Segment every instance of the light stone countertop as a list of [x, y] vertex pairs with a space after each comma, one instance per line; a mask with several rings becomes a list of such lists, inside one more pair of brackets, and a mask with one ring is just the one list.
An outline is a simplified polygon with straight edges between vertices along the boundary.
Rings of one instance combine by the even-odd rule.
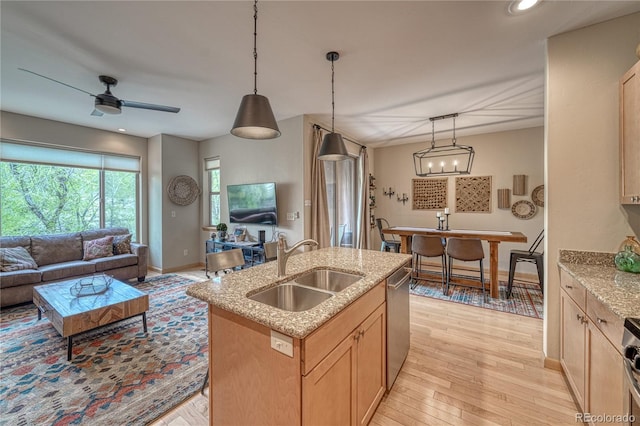
[[[187, 294], [222, 309], [239, 315], [295, 338], [303, 338], [327, 321], [411, 259], [411, 255], [376, 251], [345, 248], [325, 248], [305, 252], [289, 257], [286, 267], [286, 277], [277, 277], [277, 262], [273, 261], [192, 285], [188, 287]], [[362, 279], [313, 308], [302, 312], [292, 312], [281, 310], [247, 298], [247, 296], [288, 281], [308, 271], [319, 268], [326, 268], [363, 275]]]
[[617, 270], [613, 259], [616, 254], [610, 253], [560, 250], [559, 267], [571, 275], [612, 312], [622, 319], [629, 317], [640, 317], [640, 275]]

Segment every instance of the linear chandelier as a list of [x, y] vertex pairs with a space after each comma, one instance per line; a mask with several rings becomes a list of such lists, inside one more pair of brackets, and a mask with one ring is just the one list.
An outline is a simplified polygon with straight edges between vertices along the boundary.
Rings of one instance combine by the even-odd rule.
[[[455, 128], [455, 118], [459, 115], [457, 113], [428, 118], [432, 124], [432, 134], [431, 147], [427, 149], [419, 151], [413, 154], [415, 172], [417, 176], [424, 177], [443, 175], [451, 175], [470, 174], [475, 153], [473, 147], [462, 145], [456, 145]], [[453, 120], [453, 136], [451, 145], [435, 146], [435, 121], [452, 118]]]

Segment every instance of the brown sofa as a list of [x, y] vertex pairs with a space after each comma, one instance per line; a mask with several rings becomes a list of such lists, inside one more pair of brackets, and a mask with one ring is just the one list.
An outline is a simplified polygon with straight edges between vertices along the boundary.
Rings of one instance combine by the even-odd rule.
[[120, 280], [128, 280], [136, 277], [140, 281], [144, 281], [147, 271], [148, 246], [131, 242], [131, 254], [121, 254], [89, 260], [83, 260], [83, 242], [100, 238], [111, 235], [125, 235], [130, 233], [126, 228], [106, 228], [95, 230], [66, 234], [30, 236], [0, 237], [0, 247], [5, 248], [23, 246], [37, 263], [38, 269], [28, 269], [6, 272], [0, 272], [0, 306], [3, 307], [31, 301], [33, 296], [33, 286], [99, 273], [104, 273]]

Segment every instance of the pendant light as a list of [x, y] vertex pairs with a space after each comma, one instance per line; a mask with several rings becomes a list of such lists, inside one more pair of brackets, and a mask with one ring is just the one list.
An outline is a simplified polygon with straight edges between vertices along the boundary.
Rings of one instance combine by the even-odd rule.
[[254, 3], [254, 73], [254, 93], [246, 95], [243, 97], [235, 119], [231, 133], [238, 137], [249, 139], [272, 139], [280, 136], [281, 134], [270, 105], [268, 98], [257, 94], [257, 16], [258, 12], [257, 5], [257, 0]]
[[350, 158], [349, 157], [341, 135], [334, 132], [335, 107], [334, 94], [334, 62], [339, 59], [339, 54], [334, 51], [326, 53], [326, 59], [331, 61], [331, 66], [332, 76], [331, 80], [332, 90], [332, 111], [331, 132], [325, 135], [318, 155], [318, 160], [331, 161], [338, 161]]

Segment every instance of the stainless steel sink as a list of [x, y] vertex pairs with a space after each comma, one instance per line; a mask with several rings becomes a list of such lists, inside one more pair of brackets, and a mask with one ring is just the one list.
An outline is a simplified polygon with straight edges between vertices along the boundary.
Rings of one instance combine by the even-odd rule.
[[363, 278], [360, 275], [348, 273], [327, 269], [319, 269], [307, 273], [294, 279], [294, 282], [304, 286], [311, 287], [336, 293], [341, 291]]
[[295, 312], [305, 311], [314, 307], [333, 296], [331, 293], [314, 289], [286, 283], [265, 290], [248, 297], [248, 298], [283, 310]]

